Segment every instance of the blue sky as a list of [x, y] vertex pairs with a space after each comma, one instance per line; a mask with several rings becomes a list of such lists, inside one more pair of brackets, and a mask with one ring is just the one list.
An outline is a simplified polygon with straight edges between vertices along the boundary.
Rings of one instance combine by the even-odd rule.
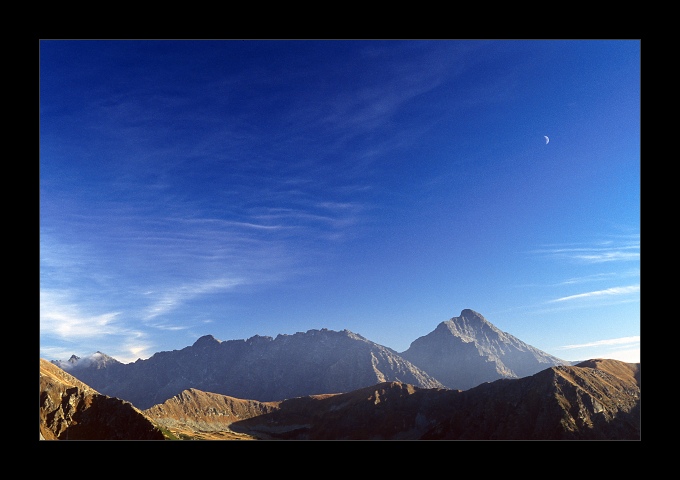
[[502, 330], [535, 347], [568, 361], [599, 357], [637, 362], [640, 348], [640, 40], [406, 40], [120, 41], [44, 40], [40, 42], [40, 356], [52, 360], [103, 352], [125, 362], [188, 346], [207, 333], [224, 340], [302, 332], [313, 329], [349, 330], [399, 352], [466, 308], [474, 309]]

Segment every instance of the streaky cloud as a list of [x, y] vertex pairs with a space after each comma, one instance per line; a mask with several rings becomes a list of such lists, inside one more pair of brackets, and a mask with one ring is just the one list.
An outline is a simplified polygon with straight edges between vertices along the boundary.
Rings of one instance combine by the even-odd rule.
[[608, 346], [615, 346], [635, 344], [640, 342], [640, 336], [628, 336], [630, 337], [625, 337], [610, 339], [596, 341], [583, 344], [567, 345], [559, 347], [561, 349], [575, 349], [595, 347]]
[[624, 295], [632, 293], [636, 293], [640, 291], [640, 285], [630, 285], [632, 286], [618, 287], [614, 287], [606, 289], [567, 296], [551, 300], [549, 303], [575, 300], [588, 298], [605, 296]]
[[536, 250], [532, 253], [544, 254], [550, 256], [570, 259], [586, 263], [597, 263], [640, 260], [640, 248], [639, 237], [631, 236], [622, 241], [608, 240], [597, 242], [593, 244], [586, 244], [582, 243], [574, 244], [562, 244], [546, 245], [542, 248]]
[[226, 291], [244, 283], [242, 279], [219, 278], [211, 280], [175, 286], [162, 293], [160, 297], [154, 304], [147, 308], [144, 320], [150, 320], [168, 313], [180, 307], [181, 305], [194, 298], [202, 295], [222, 291]]
[[619, 261], [636, 260], [640, 258], [640, 252], [626, 252], [616, 251], [614, 252], [605, 252], [597, 254], [578, 254], [573, 256], [573, 258], [590, 262], [597, 262], [595, 263], [604, 262]]
[[75, 304], [66, 302], [68, 294], [64, 292], [43, 291], [40, 294], [40, 324], [41, 332], [67, 339], [80, 338], [92, 338], [104, 335], [119, 334], [126, 330], [116, 325], [115, 320], [121, 314], [118, 312], [110, 312], [98, 314], [89, 314], [84, 312]]
[[[148, 356], [148, 351], [155, 347], [144, 340], [147, 335], [139, 329], [131, 328], [126, 324], [123, 312], [110, 312], [95, 314], [84, 311], [81, 304], [73, 301], [73, 295], [68, 291], [42, 290], [40, 294], [40, 329], [45, 338], [41, 342], [40, 348], [41, 354], [49, 355], [53, 358], [63, 358], [76, 353], [80, 355], [89, 354], [93, 352], [75, 352], [63, 346], [57, 347], [51, 344], [51, 339], [58, 339], [67, 342], [77, 349], [79, 343], [84, 340], [98, 343], [100, 347], [120, 361], [131, 361]], [[103, 346], [113, 344], [120, 345], [112, 350]]]

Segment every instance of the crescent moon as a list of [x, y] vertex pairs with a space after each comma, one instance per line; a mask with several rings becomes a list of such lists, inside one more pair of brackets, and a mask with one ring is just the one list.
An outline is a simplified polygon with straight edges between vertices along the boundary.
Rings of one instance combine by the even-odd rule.
[[544, 136], [546, 142], [544, 143], [548, 144], [549, 142], [549, 138], [548, 136]]

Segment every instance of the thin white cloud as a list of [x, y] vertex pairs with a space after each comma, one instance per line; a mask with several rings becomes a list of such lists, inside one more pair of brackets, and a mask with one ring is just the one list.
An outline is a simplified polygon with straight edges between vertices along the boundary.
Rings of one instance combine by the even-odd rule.
[[308, 212], [308, 211], [286, 208], [278, 208], [274, 209], [270, 209], [272, 213], [259, 215], [258, 218], [264, 220], [278, 220], [276, 221], [286, 220], [294, 224], [298, 225], [302, 224], [307, 225], [317, 225], [321, 224], [337, 228], [345, 227], [353, 224], [357, 221], [351, 216], [339, 217]]
[[162, 293], [157, 301], [152, 305], [148, 307], [144, 316], [144, 320], [150, 320], [159, 316], [169, 313], [192, 299], [202, 295], [222, 291], [226, 291], [244, 283], [241, 279], [220, 278], [203, 282], [182, 285], [171, 289]]
[[615, 287], [572, 295], [550, 300], [549, 303], [560, 302], [597, 297], [625, 295], [640, 292], [640, 285], [630, 285], [632, 286], [619, 287]]
[[214, 218], [193, 218], [191, 219], [176, 219], [175, 222], [184, 222], [209, 225], [212, 224], [221, 226], [227, 228], [240, 228], [262, 230], [279, 230], [285, 228], [289, 228], [291, 227], [280, 225], [267, 225], [254, 223], [250, 222], [240, 221], [226, 220]]
[[612, 359], [630, 363], [636, 363], [640, 362], [640, 336], [630, 336], [596, 341], [580, 344], [567, 345], [556, 348], [559, 350], [569, 351], [568, 355], [573, 359], [583, 360], [595, 358], [599, 358]]
[[[613, 272], [606, 273], [602, 273], [582, 276], [583, 277], [574, 277], [555, 283], [546, 284], [542, 283], [530, 283], [515, 285], [519, 288], [538, 287], [559, 287], [567, 285], [573, 285], [585, 283], [589, 283], [612, 279], [623, 275]], [[634, 274], [629, 273], [622, 276], [634, 276]], [[639, 270], [636, 274], [639, 275]]]
[[584, 283], [606, 279], [613, 277], [616, 274], [612, 273], [599, 273], [601, 274], [587, 275], [589, 276], [570, 278], [556, 285], [558, 286], [578, 284], [580, 283]]
[[[122, 362], [128, 362], [147, 357], [154, 346], [145, 340], [146, 334], [137, 329], [131, 328], [123, 321], [121, 312], [91, 313], [85, 311], [81, 303], [77, 302], [71, 293], [65, 291], [44, 290], [40, 291], [40, 306], [41, 356], [62, 359], [69, 357], [73, 354], [88, 355], [93, 351], [78, 351], [85, 344], [97, 343], [99, 349]], [[57, 346], [53, 342], [60, 343], [65, 342], [73, 347]], [[107, 349], [106, 345], [115, 345]]]
[[137, 359], [142, 358], [143, 359], [148, 357], [151, 350], [154, 346], [148, 343], [127, 343], [121, 347], [123, 352], [129, 352], [126, 354], [120, 354], [115, 358], [120, 361], [124, 363], [134, 361]]
[[77, 304], [66, 303], [68, 295], [64, 293], [45, 291], [40, 292], [40, 329], [42, 333], [52, 335], [66, 339], [73, 339], [92, 338], [109, 334], [118, 334], [123, 332], [115, 321], [120, 312], [110, 312], [99, 314], [88, 314], [81, 311]]
[[637, 260], [641, 257], [639, 252], [610, 251], [604, 251], [606, 252], [581, 254], [574, 254], [573, 258], [584, 261], [596, 263], [605, 262], [620, 261]]
[[640, 273], [639, 268], [621, 272], [611, 272], [588, 275], [581, 277], [570, 278], [552, 286], [557, 286], [570, 285], [584, 283], [594, 282], [616, 278], [639, 277]]
[[568, 350], [571, 349], [577, 349], [593, 347], [610, 346], [616, 346], [634, 344], [640, 342], [640, 336], [631, 336], [629, 337], [625, 337], [610, 339], [596, 341], [583, 344], [569, 345], [562, 346], [557, 348]]
[[640, 247], [639, 236], [631, 236], [623, 237], [623, 240], [616, 236], [614, 240], [609, 239], [589, 244], [547, 245], [533, 252], [559, 258], [565, 258], [588, 264], [627, 261], [635, 261], [640, 259]]

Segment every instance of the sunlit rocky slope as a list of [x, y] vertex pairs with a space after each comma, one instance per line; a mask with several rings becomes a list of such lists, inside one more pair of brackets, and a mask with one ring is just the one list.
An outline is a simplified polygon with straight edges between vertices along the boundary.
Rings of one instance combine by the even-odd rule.
[[129, 402], [103, 395], [46, 360], [40, 358], [40, 382], [39, 419], [40, 439], [49, 440], [161, 440], [165, 438], [158, 427], [154, 424]]
[[414, 341], [407, 350], [399, 355], [436, 378], [448, 388], [465, 390], [481, 384], [503, 378], [519, 378], [531, 375], [550, 366], [572, 364], [529, 345], [510, 334], [502, 331], [489, 322], [480, 314], [469, 309], [464, 309], [459, 316], [440, 323], [431, 333]]

